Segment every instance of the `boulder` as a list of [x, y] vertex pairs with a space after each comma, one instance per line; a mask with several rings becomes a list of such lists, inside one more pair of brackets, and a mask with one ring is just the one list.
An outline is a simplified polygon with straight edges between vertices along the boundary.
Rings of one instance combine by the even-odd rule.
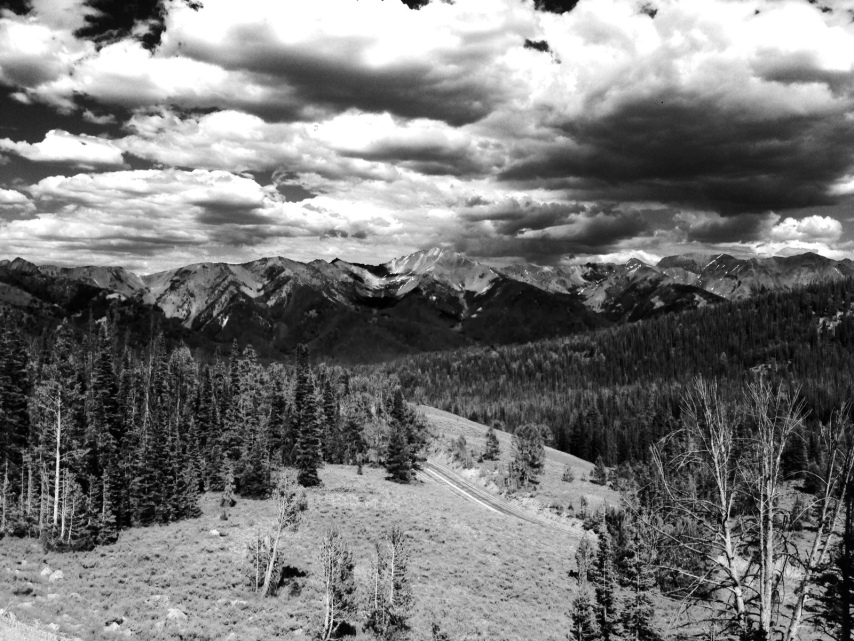
[[64, 573], [60, 570], [56, 570], [49, 575], [49, 581], [51, 582], [55, 582], [60, 580], [64, 578]]
[[188, 616], [184, 612], [177, 608], [170, 608], [167, 613], [166, 620], [174, 623], [181, 624], [188, 622]]

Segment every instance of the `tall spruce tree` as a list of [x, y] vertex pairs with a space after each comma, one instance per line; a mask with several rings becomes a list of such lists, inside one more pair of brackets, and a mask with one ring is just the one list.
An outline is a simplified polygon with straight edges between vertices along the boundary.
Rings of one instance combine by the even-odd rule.
[[304, 487], [316, 486], [320, 484], [318, 469], [321, 463], [321, 434], [322, 424], [310, 367], [308, 351], [304, 345], [300, 344], [297, 348], [296, 355], [297, 359], [296, 384], [294, 399], [294, 411], [297, 428], [297, 436], [295, 446], [295, 465], [298, 470], [298, 483]]
[[411, 454], [405, 426], [393, 420], [390, 427], [391, 431], [385, 458], [385, 467], [388, 474], [387, 479], [395, 482], [405, 484], [410, 482], [413, 478], [413, 471], [411, 461]]
[[598, 532], [598, 550], [591, 578], [595, 588], [595, 611], [597, 623], [602, 641], [616, 641], [620, 639], [622, 634], [622, 625], [619, 608], [618, 595], [618, 578], [614, 563], [614, 553], [612, 539], [606, 524], [603, 519]]
[[487, 431], [483, 456], [484, 460], [493, 461], [498, 460], [500, 453], [500, 445], [494, 428], [490, 426]]
[[654, 550], [647, 540], [642, 537], [640, 528], [636, 525], [631, 528], [623, 558], [624, 578], [630, 593], [624, 604], [622, 618], [625, 641], [660, 641], [662, 637], [655, 628], [654, 621], [655, 608], [652, 593], [655, 586], [655, 565]]
[[514, 433], [512, 438], [513, 454], [513, 463], [512, 468], [515, 474], [514, 483], [519, 488], [529, 488], [538, 484], [538, 476], [542, 472], [545, 462], [544, 433], [546, 427], [529, 423], [519, 426]]

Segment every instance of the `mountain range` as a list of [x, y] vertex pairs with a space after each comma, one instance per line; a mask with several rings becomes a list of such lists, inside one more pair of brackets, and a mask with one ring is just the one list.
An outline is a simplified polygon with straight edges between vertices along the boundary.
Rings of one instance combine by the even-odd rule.
[[88, 317], [100, 318], [110, 309], [121, 325], [159, 327], [193, 346], [209, 350], [237, 339], [241, 345], [251, 342], [263, 356], [274, 358], [290, 352], [300, 341], [309, 344], [314, 353], [346, 362], [380, 361], [402, 354], [481, 344], [523, 342], [633, 321], [753, 295], [854, 276], [854, 261], [836, 261], [811, 253], [788, 257], [739, 259], [725, 254], [669, 256], [652, 265], [635, 258], [624, 264], [605, 263], [559, 266], [516, 264], [502, 268], [489, 266], [447, 249], [431, 248], [378, 265], [363, 265], [338, 260], [303, 263], [276, 256], [242, 264], [200, 263], [148, 275], [137, 275], [121, 267], [75, 267], [39, 266], [20, 258], [0, 261], [0, 306], [17, 308], [35, 320], [33, 328], [66, 316], [82, 324]]

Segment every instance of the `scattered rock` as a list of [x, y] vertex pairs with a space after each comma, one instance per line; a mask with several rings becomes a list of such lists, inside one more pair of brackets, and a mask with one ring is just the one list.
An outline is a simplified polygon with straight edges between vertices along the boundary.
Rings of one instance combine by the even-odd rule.
[[57, 570], [55, 571], [49, 575], [49, 581], [51, 582], [55, 582], [64, 578], [64, 574], [61, 570]]
[[188, 616], [184, 612], [177, 608], [170, 608], [167, 613], [166, 620], [172, 622], [182, 624], [188, 622]]
[[169, 602], [169, 595], [153, 595], [144, 601], [148, 605], [165, 604]]
[[48, 576], [52, 574], [52, 570], [48, 567], [46, 565], [40, 573], [41, 576]]
[[33, 593], [33, 584], [28, 583], [21, 585], [15, 585], [12, 590], [13, 595], [25, 596], [29, 595]]

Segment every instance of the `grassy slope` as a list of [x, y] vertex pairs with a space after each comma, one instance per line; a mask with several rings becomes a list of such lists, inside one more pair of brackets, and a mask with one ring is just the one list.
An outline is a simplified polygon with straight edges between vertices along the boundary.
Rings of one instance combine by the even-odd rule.
[[[604, 505], [620, 506], [620, 496], [609, 488], [589, 482], [587, 478], [594, 467], [592, 463], [566, 453], [547, 447], [545, 470], [540, 479], [540, 484], [536, 494], [537, 501], [546, 506], [553, 504], [565, 507], [571, 503], [578, 510], [582, 496], [586, 497], [591, 507], [595, 510]], [[485, 444], [485, 436], [487, 428], [483, 425], [435, 408], [421, 405], [418, 409], [432, 425], [441, 442], [448, 442], [462, 435], [466, 438], [468, 449], [476, 457], [477, 453], [483, 451]], [[497, 463], [505, 468], [512, 458], [511, 434], [496, 429], [501, 451], [500, 459]], [[477, 465], [484, 480], [490, 479], [490, 471], [495, 469], [497, 462], [485, 462]], [[562, 480], [563, 471], [568, 464], [572, 470], [576, 479], [570, 484]], [[466, 475], [471, 476], [471, 471]]]
[[[258, 599], [241, 584], [245, 545], [259, 527], [266, 528], [275, 511], [272, 501], [239, 501], [227, 523], [218, 520], [217, 497], [209, 494], [203, 501], [204, 514], [200, 519], [164, 526], [125, 531], [116, 545], [81, 554], [45, 554], [34, 540], [5, 539], [0, 546], [0, 588], [5, 607], [21, 619], [37, 619], [46, 624], [58, 623], [62, 632], [83, 638], [116, 638], [116, 632], [104, 632], [105, 623], [121, 616], [122, 628], [150, 638], [207, 638], [266, 639], [277, 633], [286, 638], [310, 631], [321, 609], [316, 559], [318, 540], [324, 528], [336, 523], [352, 543], [357, 559], [357, 577], [366, 579], [373, 542], [393, 521], [402, 525], [412, 539], [411, 573], [416, 603], [415, 624], [418, 639], [428, 638], [431, 619], [437, 619], [457, 638], [469, 633], [470, 638], [502, 638], [539, 639], [559, 638], [575, 583], [567, 578], [575, 547], [566, 534], [478, 509], [436, 482], [401, 486], [384, 481], [382, 470], [367, 469], [362, 477], [352, 468], [328, 465], [321, 473], [325, 488], [309, 492], [310, 507], [303, 529], [287, 538], [286, 552], [289, 563], [309, 574], [295, 581], [294, 589], [273, 599]], [[186, 624], [165, 623], [168, 608], [179, 608], [190, 617]], [[31, 580], [35, 591], [29, 596], [12, 596], [13, 584]], [[52, 584], [39, 574], [45, 566], [64, 571], [64, 578]], [[228, 536], [212, 538], [207, 531], [216, 528]]]

